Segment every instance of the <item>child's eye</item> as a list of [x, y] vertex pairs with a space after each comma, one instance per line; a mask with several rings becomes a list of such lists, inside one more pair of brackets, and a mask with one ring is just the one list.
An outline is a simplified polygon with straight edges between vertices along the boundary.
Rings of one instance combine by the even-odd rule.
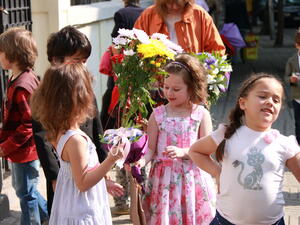
[[175, 93], [176, 92], [180, 91], [180, 89], [174, 89]]
[[169, 88], [170, 87], [164, 86], [164, 89], [168, 90]]
[[278, 98], [273, 98], [273, 102], [276, 103], [280, 103], [282, 101]]
[[265, 99], [267, 97], [262, 95], [261, 95], [257, 96], [262, 99]]

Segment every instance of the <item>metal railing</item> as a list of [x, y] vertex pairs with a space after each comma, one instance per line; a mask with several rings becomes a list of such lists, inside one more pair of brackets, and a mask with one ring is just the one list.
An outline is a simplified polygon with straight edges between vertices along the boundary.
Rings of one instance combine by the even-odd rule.
[[109, 1], [111, 0], [71, 0], [71, 6], [77, 5], [81, 5], [95, 3], [100, 2]]

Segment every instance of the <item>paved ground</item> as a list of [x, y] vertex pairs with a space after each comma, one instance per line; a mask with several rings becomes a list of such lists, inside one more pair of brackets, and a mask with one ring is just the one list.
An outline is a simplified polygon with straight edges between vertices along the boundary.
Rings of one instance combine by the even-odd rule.
[[[232, 74], [229, 92], [220, 99], [216, 105], [211, 108], [212, 115], [215, 125], [222, 121], [226, 120], [227, 114], [229, 110], [235, 103], [237, 91], [242, 81], [253, 72], [269, 72], [277, 75], [283, 77], [285, 63], [289, 57], [295, 51], [293, 47], [293, 35], [296, 28], [295, 28], [285, 30], [285, 39], [284, 46], [280, 48], [274, 48], [273, 43], [268, 36], [260, 36], [259, 58], [255, 61], [248, 61], [242, 64], [239, 60], [234, 66], [234, 71]], [[300, 225], [300, 186], [288, 170], [285, 175], [284, 188], [283, 188], [286, 201], [285, 209], [286, 213], [285, 221], [287, 225]], [[19, 225], [20, 209], [18, 201], [11, 186], [10, 177], [9, 175], [8, 177], [4, 179], [3, 193], [8, 195], [10, 202], [11, 216], [1, 221], [0, 220], [0, 225]], [[280, 130], [284, 135], [289, 135], [294, 133], [294, 127], [293, 114], [289, 104], [285, 104], [284, 108], [278, 120], [275, 124], [274, 127]], [[113, 217], [113, 224], [131, 224], [129, 216], [122, 216], [118, 217]], [[45, 182], [43, 177], [40, 183], [39, 189], [45, 197]], [[111, 206], [113, 206], [113, 200], [110, 199]], [[42, 178], [44, 174], [41, 172]]]

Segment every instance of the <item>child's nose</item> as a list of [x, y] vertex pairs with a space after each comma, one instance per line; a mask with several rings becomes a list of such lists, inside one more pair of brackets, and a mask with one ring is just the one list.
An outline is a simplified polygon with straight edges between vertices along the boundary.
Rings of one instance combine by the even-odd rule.
[[266, 103], [269, 105], [273, 105], [274, 103], [273, 99], [271, 97], [266, 99]]
[[167, 96], [171, 96], [173, 92], [171, 91], [173, 90], [168, 89], [170, 90], [167, 90], [166, 94]]

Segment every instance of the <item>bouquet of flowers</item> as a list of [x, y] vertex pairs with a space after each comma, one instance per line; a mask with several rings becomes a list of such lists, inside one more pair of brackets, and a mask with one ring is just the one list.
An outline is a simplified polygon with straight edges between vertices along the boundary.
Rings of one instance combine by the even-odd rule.
[[142, 131], [138, 129], [130, 127], [131, 128], [124, 128], [122, 127], [118, 129], [109, 129], [104, 132], [103, 136], [101, 136], [101, 141], [106, 149], [110, 150], [112, 154], [118, 154], [109, 149], [111, 149], [121, 144], [125, 145], [124, 150], [124, 157], [116, 162], [118, 167], [122, 168], [124, 163], [131, 165], [131, 172], [133, 177], [140, 183], [142, 182], [142, 178], [140, 170], [134, 163], [140, 159], [146, 152], [148, 147], [148, 138], [146, 134]]
[[[150, 104], [151, 108], [155, 103], [150, 94], [150, 90], [158, 87], [158, 82], [163, 78], [164, 74], [163, 70], [161, 69], [167, 61], [174, 59], [174, 55], [183, 51], [181, 47], [167, 39], [167, 36], [159, 33], [148, 36], [144, 31], [136, 29], [130, 30], [124, 29], [120, 29], [119, 34], [113, 41], [115, 48], [120, 50], [121, 53], [113, 56], [112, 58], [113, 64], [113, 69], [117, 77], [116, 84], [119, 90], [119, 103], [122, 110], [121, 126], [126, 127], [132, 126], [139, 122], [139, 120], [147, 118], [148, 111], [146, 106]], [[137, 121], [133, 119], [137, 117]]]
[[224, 56], [219, 55], [221, 54], [215, 53], [211, 53], [204, 52], [193, 56], [198, 58], [201, 63], [203, 64], [206, 69], [208, 73], [207, 77], [208, 91], [208, 104], [210, 105], [216, 102], [220, 95], [225, 92], [227, 91], [229, 85], [230, 73], [232, 71], [232, 67], [228, 60], [226, 55]]

